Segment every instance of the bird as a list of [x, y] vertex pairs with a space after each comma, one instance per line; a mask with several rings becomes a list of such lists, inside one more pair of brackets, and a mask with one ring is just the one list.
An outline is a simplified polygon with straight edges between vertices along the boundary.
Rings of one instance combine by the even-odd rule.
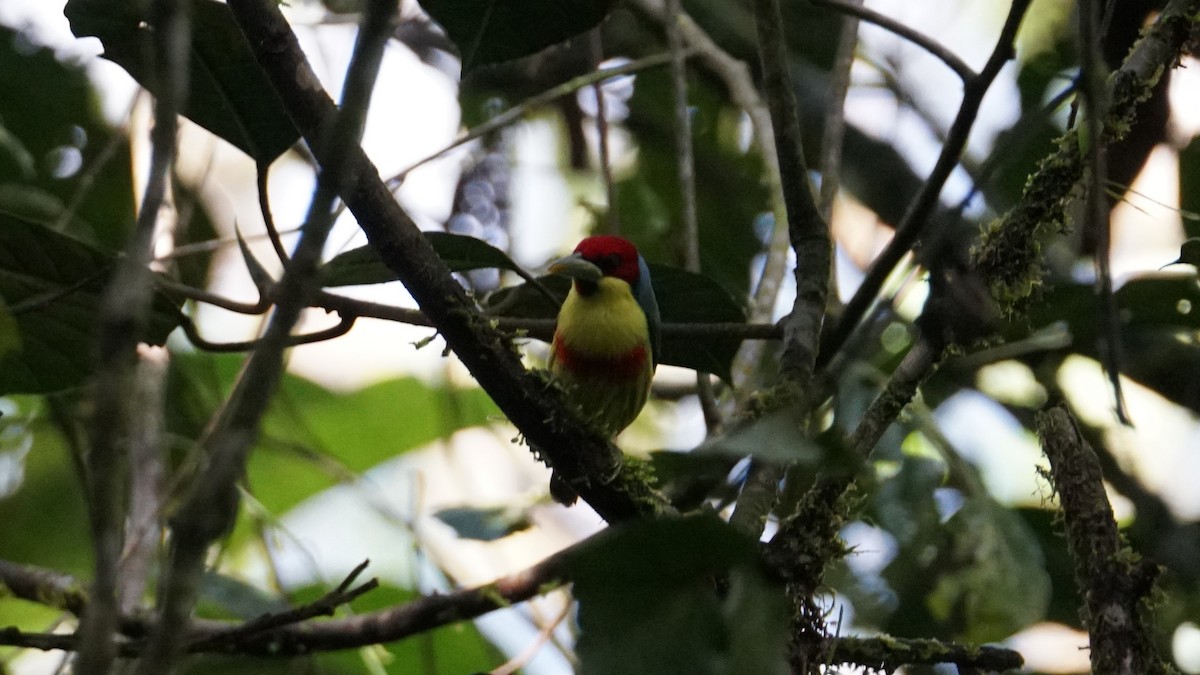
[[[570, 404], [579, 409], [583, 419], [610, 440], [632, 423], [645, 405], [660, 353], [660, 315], [647, 264], [632, 243], [618, 236], [596, 235], [581, 240], [572, 254], [554, 261], [548, 267], [549, 274], [571, 278], [571, 288], [558, 313], [548, 363], [551, 379], [563, 389]], [[552, 474], [551, 493], [559, 502], [574, 503], [575, 493], [557, 474]]]

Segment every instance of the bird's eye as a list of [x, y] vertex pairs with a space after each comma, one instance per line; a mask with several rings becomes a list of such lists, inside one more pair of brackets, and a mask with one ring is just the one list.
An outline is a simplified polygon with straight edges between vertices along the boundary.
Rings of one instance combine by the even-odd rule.
[[617, 254], [613, 253], [603, 256], [599, 264], [599, 266], [604, 272], [609, 273], [614, 271], [621, 266], [621, 257]]

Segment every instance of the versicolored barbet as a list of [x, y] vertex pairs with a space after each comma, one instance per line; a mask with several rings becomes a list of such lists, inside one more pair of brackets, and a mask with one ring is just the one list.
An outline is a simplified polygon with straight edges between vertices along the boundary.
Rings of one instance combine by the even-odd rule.
[[[564, 389], [570, 403], [577, 407], [584, 418], [608, 438], [614, 437], [635, 419], [646, 402], [659, 351], [659, 313], [647, 265], [634, 246], [623, 238], [612, 236], [592, 236], [581, 241], [571, 255], [553, 262], [549, 268], [550, 273], [571, 278], [573, 283], [558, 315], [549, 362], [551, 375]], [[551, 492], [557, 501], [573, 503], [575, 492], [556, 475], [551, 480]]]

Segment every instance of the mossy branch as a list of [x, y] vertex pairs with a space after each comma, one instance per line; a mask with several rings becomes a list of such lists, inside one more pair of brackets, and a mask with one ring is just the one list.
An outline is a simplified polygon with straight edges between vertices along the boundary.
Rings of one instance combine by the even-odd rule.
[[[972, 257], [973, 267], [987, 283], [1001, 310], [1008, 315], [1020, 313], [1041, 281], [1042, 271], [1040, 242], [1046, 234], [1067, 230], [1066, 211], [1074, 196], [1085, 169], [1080, 137], [1073, 131], [1057, 140], [1055, 150], [1041, 162], [1036, 172], [1030, 176], [1018, 205], [985, 229]], [[1200, 3], [1196, 0], [1170, 0], [1154, 23], [1135, 45], [1121, 67], [1110, 76], [1108, 91], [1109, 110], [1102, 137], [1089, 142], [1110, 144], [1123, 138], [1131, 127], [1139, 103], [1147, 99], [1163, 73], [1178, 62], [1180, 53], [1190, 34], [1200, 26]]]
[[1084, 439], [1067, 409], [1060, 404], [1038, 415], [1037, 425], [1044, 451], [1050, 462], [1049, 476], [1059, 497], [1077, 584], [1083, 599], [1081, 614], [1088, 629], [1093, 673], [1136, 673], [1151, 675], [1177, 672], [1158, 655], [1152, 633], [1152, 620], [1148, 601], [1158, 572], [1156, 566], [1141, 559], [1122, 543], [1103, 483], [1103, 477], [1098, 458]]

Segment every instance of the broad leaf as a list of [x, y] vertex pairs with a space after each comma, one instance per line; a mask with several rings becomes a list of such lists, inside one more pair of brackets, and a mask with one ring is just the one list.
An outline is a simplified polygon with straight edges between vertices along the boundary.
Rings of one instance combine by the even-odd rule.
[[[755, 565], [755, 544], [712, 515], [632, 523], [608, 530], [579, 548], [568, 564], [579, 604], [580, 639], [577, 646], [583, 675], [595, 673], [654, 674], [670, 672], [722, 675], [742, 673], [787, 674], [786, 647], [787, 622], [782, 593], [764, 580]], [[729, 591], [718, 595], [713, 579], [728, 574]]]
[[[280, 155], [299, 139], [299, 134], [269, 82], [259, 68], [227, 5], [213, 0], [190, 0], [191, 27], [188, 81], [184, 114], [193, 121], [236, 146], [259, 162], [267, 163]], [[69, 0], [64, 12], [76, 37], [95, 36], [104, 44], [105, 57], [123, 67], [143, 86], [156, 94], [158, 81], [152, 61], [153, 47], [150, 14], [139, 9], [144, 4], [117, 0]]]
[[53, 222], [57, 230], [113, 251], [125, 244], [135, 220], [128, 142], [121, 132], [115, 132], [104, 118], [84, 64], [57, 57], [54, 49], [36, 45], [36, 31], [16, 31], [0, 25], [0, 88], [3, 113], [0, 122], [0, 136], [6, 136], [0, 149], [0, 211], [24, 216], [39, 222]]
[[[650, 263], [649, 269], [662, 320], [666, 323], [745, 323], [745, 312], [729, 293], [713, 279], [678, 268]], [[679, 366], [713, 374], [729, 382], [732, 361], [741, 342], [738, 338], [686, 336], [663, 336], [660, 363]], [[525, 318], [555, 318], [559, 309], [528, 283], [500, 290], [488, 297], [486, 306], [500, 315]], [[538, 279], [553, 295], [564, 298], [570, 286], [566, 279], [550, 276]]]
[[[353, 392], [339, 393], [293, 375], [285, 375], [263, 423], [258, 449], [251, 455], [247, 468], [247, 483], [252, 493], [270, 512], [279, 514], [317, 492], [400, 454], [442, 438], [458, 429], [483, 424], [499, 417], [498, 410], [482, 390], [431, 386], [412, 378], [385, 381]], [[169, 399], [174, 402], [168, 417], [169, 429], [180, 438], [196, 438], [229, 391], [243, 358], [229, 355], [179, 354], [172, 359]]]
[[289, 605], [284, 599], [275, 596], [243, 580], [214, 571], [208, 571], [201, 577], [197, 610], [200, 615], [209, 618], [248, 620], [270, 613], [277, 613], [288, 609]]
[[493, 541], [527, 529], [532, 526], [525, 509], [518, 507], [464, 507], [443, 508], [434, 514], [440, 520], [454, 529], [460, 538], [484, 541]]
[[987, 498], [969, 500], [946, 524], [951, 544], [939, 567], [937, 582], [927, 600], [931, 611], [937, 619], [948, 620], [952, 615], [963, 622], [963, 639], [978, 643], [1000, 640], [1043, 618], [1050, 600], [1050, 579], [1043, 566], [1041, 552], [1035, 539], [1018, 515]]
[[[492, 268], [520, 272], [520, 267], [501, 250], [475, 237], [441, 232], [423, 232], [424, 237], [452, 271], [457, 272]], [[397, 280], [395, 273], [384, 264], [373, 247], [363, 246], [337, 255], [322, 267], [322, 284], [327, 287], [333, 287], [385, 283]]]
[[[13, 562], [48, 567], [87, 580], [92, 570], [92, 554], [86, 509], [69, 444], [58, 430], [30, 415], [31, 445], [19, 469], [14, 468], [7, 478], [18, 482], [0, 501], [0, 536], [4, 559]], [[10, 408], [5, 418], [24, 416], [40, 405], [34, 397], [5, 397], [17, 404], [16, 415]], [[1, 624], [17, 618], [5, 613], [0, 605]]]
[[802, 421], [793, 407], [786, 407], [757, 419], [737, 425], [725, 433], [708, 439], [695, 451], [704, 454], [716, 454], [734, 458], [753, 456], [762, 460], [783, 464], [800, 463], [811, 467], [819, 465], [825, 457], [824, 450], [815, 442], [804, 434]]
[[421, 0], [420, 4], [446, 31], [459, 50], [464, 73], [479, 65], [510, 60], [529, 55], [578, 35], [596, 26], [607, 15], [612, 0], [526, 0], [522, 2], [508, 2], [504, 0]]
[[[0, 213], [0, 296], [6, 300], [18, 328], [22, 348], [0, 361], [0, 392], [44, 393], [79, 385], [89, 373], [92, 365], [92, 339], [102, 294], [115, 261], [113, 257], [86, 244], [36, 223]], [[161, 345], [178, 323], [178, 309], [163, 296], [156, 294], [144, 341]]]

